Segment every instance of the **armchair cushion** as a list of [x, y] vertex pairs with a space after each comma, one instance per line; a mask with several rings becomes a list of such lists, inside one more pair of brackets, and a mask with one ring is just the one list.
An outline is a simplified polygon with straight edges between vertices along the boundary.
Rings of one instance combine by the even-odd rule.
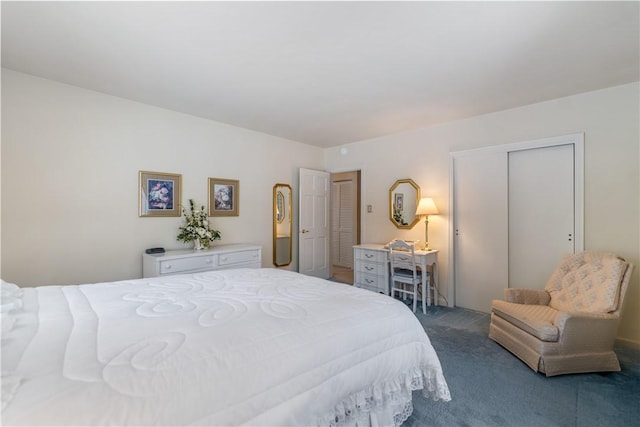
[[554, 322], [557, 315], [558, 311], [546, 305], [533, 305], [512, 303], [500, 300], [494, 300], [492, 303], [492, 312], [496, 315], [506, 320], [512, 324], [545, 342], [557, 342], [559, 337], [559, 331]]
[[620, 294], [620, 283], [628, 265], [624, 260], [613, 254], [592, 252], [565, 255], [560, 265], [552, 275], [544, 288], [549, 292], [551, 299], [549, 305], [556, 310], [571, 312], [579, 311], [597, 313], [609, 313], [617, 310]]
[[540, 290], [516, 288], [506, 288], [504, 291], [505, 300], [508, 302], [523, 304], [549, 305], [550, 299], [549, 293], [545, 290]]

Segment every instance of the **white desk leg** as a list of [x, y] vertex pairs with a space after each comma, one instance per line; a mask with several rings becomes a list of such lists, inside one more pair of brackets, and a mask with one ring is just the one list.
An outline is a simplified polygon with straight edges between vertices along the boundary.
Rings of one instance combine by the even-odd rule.
[[434, 299], [433, 304], [434, 306], [438, 306], [439, 299], [438, 288], [437, 279], [438, 281], [437, 262], [436, 262], [432, 264], [432, 270], [434, 286]]
[[429, 276], [428, 266], [425, 258], [422, 257], [421, 267], [422, 273], [422, 299], [423, 313], [426, 314], [426, 305], [431, 305], [430, 292], [428, 292], [429, 286], [428, 280]]
[[428, 302], [430, 304], [429, 298], [428, 285], [427, 286], [428, 281], [426, 280], [429, 276], [429, 274], [427, 270], [423, 270], [422, 275], [422, 308], [423, 314], [426, 314], [426, 306]]

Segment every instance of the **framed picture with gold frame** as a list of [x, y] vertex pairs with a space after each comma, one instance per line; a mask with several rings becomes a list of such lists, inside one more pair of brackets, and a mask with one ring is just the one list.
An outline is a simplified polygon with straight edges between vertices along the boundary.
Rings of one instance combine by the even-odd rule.
[[208, 193], [208, 200], [209, 216], [239, 216], [239, 181], [237, 180], [222, 179], [218, 178], [209, 178]]
[[181, 175], [168, 173], [144, 171], [139, 171], [139, 217], [177, 217], [181, 216]]

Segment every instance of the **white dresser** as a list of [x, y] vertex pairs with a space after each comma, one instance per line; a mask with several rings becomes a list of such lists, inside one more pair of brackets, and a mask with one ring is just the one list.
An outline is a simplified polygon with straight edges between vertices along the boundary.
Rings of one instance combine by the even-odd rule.
[[354, 247], [354, 286], [367, 289], [376, 292], [380, 292], [389, 295], [389, 279], [387, 263], [387, 252], [380, 249], [382, 245], [374, 244], [361, 244]]
[[245, 244], [230, 244], [228, 245], [218, 245], [211, 249], [207, 250], [195, 251], [190, 249], [184, 250], [169, 251], [159, 254], [143, 254], [143, 278], [182, 274], [214, 270], [237, 268], [262, 268], [261, 253], [261, 246]]

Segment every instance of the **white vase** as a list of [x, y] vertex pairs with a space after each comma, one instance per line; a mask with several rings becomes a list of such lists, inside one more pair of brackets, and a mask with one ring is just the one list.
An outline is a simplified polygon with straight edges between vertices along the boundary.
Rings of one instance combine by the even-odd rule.
[[202, 250], [206, 249], [202, 243], [201, 245], [200, 239], [196, 238], [194, 241], [194, 250]]

